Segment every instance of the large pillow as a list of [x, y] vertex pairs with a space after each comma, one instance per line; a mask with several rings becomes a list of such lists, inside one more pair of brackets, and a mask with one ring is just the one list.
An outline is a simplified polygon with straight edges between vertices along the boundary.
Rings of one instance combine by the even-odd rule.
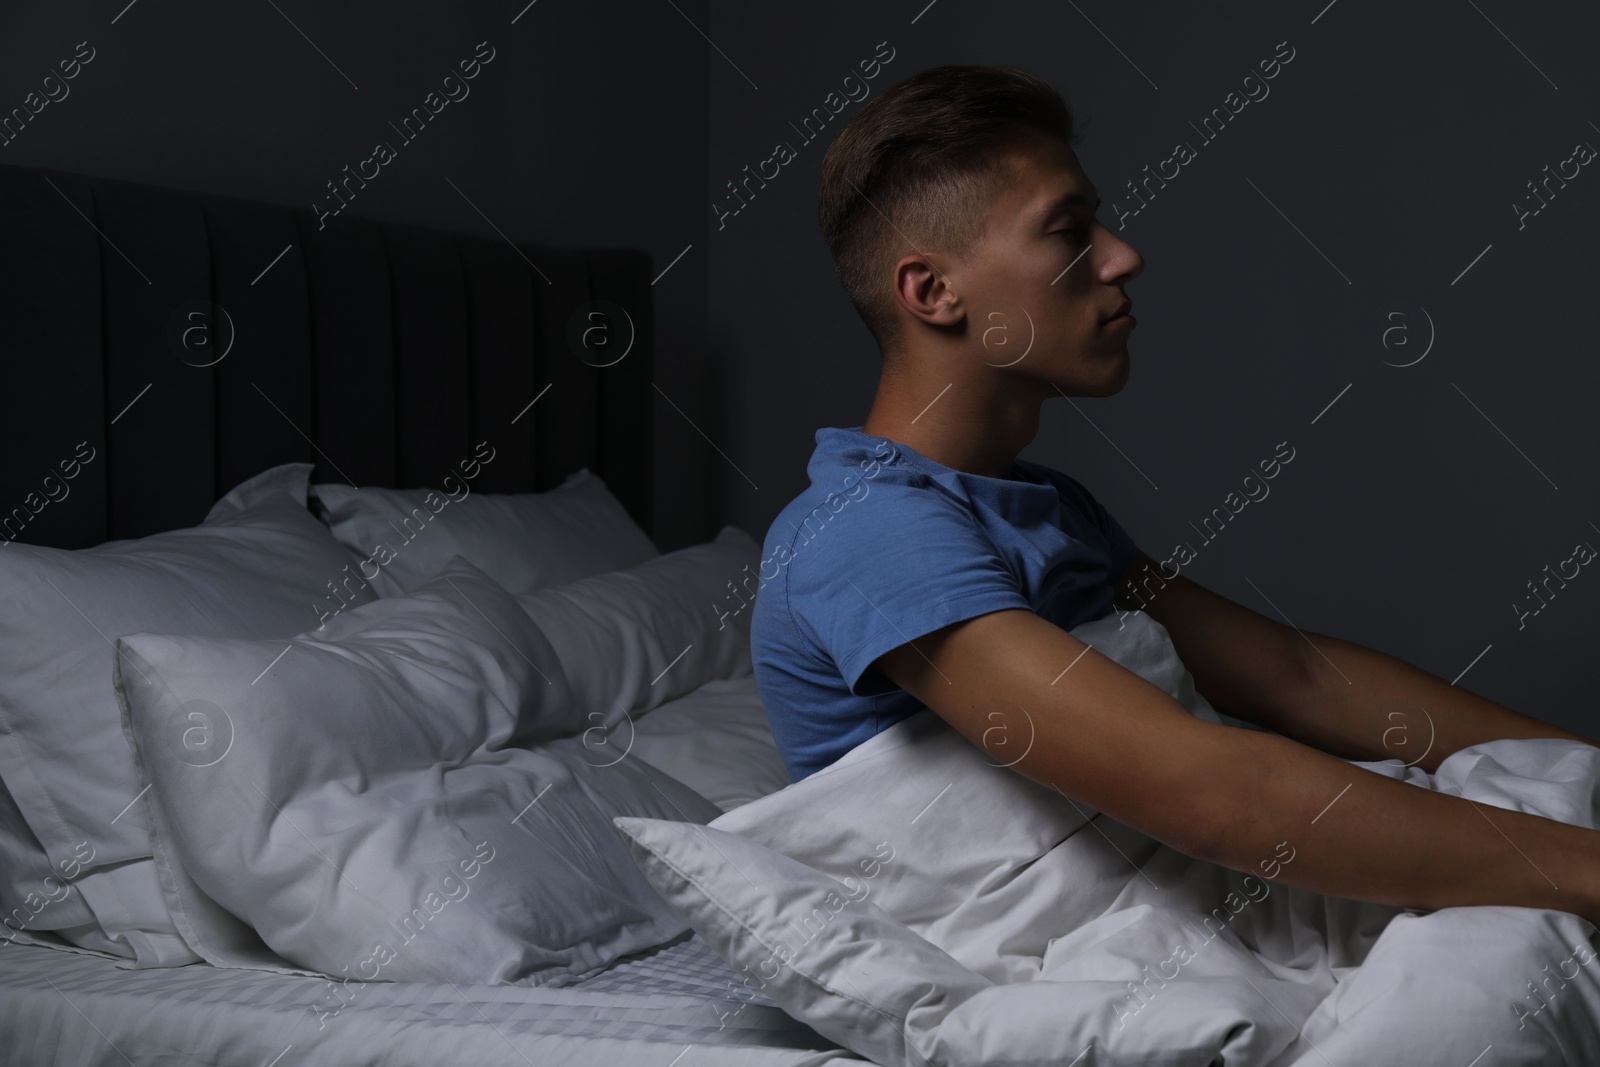
[[[26, 888], [0, 874], [0, 941], [89, 948], [115, 956], [119, 945], [110, 943], [95, 921], [93, 913], [71, 881], [92, 857], [93, 847], [86, 841], [80, 841], [76, 859]], [[244, 481], [216, 502], [207, 515], [208, 522], [240, 513], [272, 495], [286, 492], [303, 507], [307, 504], [312, 464], [300, 462], [278, 465]], [[0, 872], [11, 871], [19, 857], [25, 869], [49, 865], [43, 849], [4, 784], [0, 780]]]
[[897, 860], [895, 848], [862, 857], [837, 880], [744, 838], [709, 827], [636, 818], [615, 820], [653, 884], [742, 976], [727, 999], [760, 993], [828, 1038], [885, 1067], [924, 1067], [935, 1064], [1035, 1067], [1042, 1064], [1161, 1064], [1173, 1067], [1206, 1067], [1213, 1063], [1264, 1065], [1297, 1038], [1294, 1020], [1308, 1017], [1322, 993], [1278, 978], [1233, 944], [1193, 956], [1177, 982], [1152, 977], [1146, 960], [1158, 960], [1185, 936], [1189, 914], [1148, 908], [1131, 922], [1104, 924], [1097, 944], [1080, 954], [1078, 975], [993, 985], [887, 914], [876, 901]]
[[[106, 940], [95, 921], [94, 915], [72, 881], [84, 864], [76, 859], [58, 873], [49, 871], [49, 862], [41, 845], [8, 791], [0, 784], [0, 863], [0, 943], [46, 944], [60, 948], [73, 943], [99, 945]], [[29, 881], [27, 872], [46, 871], [35, 881]], [[61, 935], [70, 933], [75, 941], [67, 942]], [[83, 860], [93, 859], [85, 850]]]
[[506, 591], [458, 558], [411, 595], [383, 599], [346, 611], [320, 629], [283, 642], [142, 634], [121, 638], [116, 687], [155, 811], [156, 854], [181, 931], [198, 953], [211, 964], [309, 970], [340, 978], [433, 982], [560, 984], [682, 933], [686, 924], [648, 884], [610, 823], [619, 814], [704, 822], [718, 813], [715, 805], [638, 758], [604, 767], [568, 732], [572, 695], [551, 644]]
[[473, 494], [466, 478], [447, 477], [439, 490], [366, 488], [321, 483], [312, 490], [335, 537], [359, 557], [359, 571], [380, 596], [400, 595], [428, 580], [458, 554], [515, 594], [636, 565], [660, 553], [598, 476], [582, 468], [549, 492], [518, 494]]
[[245, 510], [278, 493], [287, 493], [302, 507], [308, 506], [310, 482], [314, 464], [303, 462], [292, 462], [270, 468], [239, 484], [215, 503], [208, 513], [206, 521], [213, 521]]
[[589, 710], [589, 729], [606, 729], [695, 690], [708, 682], [751, 675], [750, 612], [729, 609], [744, 602], [729, 590], [759, 565], [760, 545], [737, 527], [725, 526], [713, 541], [672, 552], [630, 567], [518, 596], [518, 601], [551, 640], [581, 706]]
[[199, 526], [74, 552], [12, 543], [0, 556], [0, 736], [0, 776], [39, 847], [33, 850], [16, 830], [0, 834], [0, 897], [10, 903], [54, 897], [64, 876], [95, 921], [83, 926], [84, 912], [65, 899], [39, 907], [27, 929], [56, 931], [73, 943], [132, 959], [136, 966], [177, 965], [198, 959], [178, 934], [165, 905], [153, 862], [142, 792], [111, 688], [114, 640], [137, 631], [160, 631], [260, 638], [287, 638], [373, 596], [353, 582], [350, 556], [289, 492], [268, 491], [247, 508], [226, 507]]

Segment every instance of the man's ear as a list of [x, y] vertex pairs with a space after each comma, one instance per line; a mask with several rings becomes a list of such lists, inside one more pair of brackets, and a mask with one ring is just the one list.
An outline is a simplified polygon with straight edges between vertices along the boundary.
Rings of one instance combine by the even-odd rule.
[[911, 314], [931, 325], [950, 326], [959, 324], [966, 316], [966, 310], [950, 278], [938, 268], [931, 254], [917, 252], [908, 254], [898, 261], [893, 271], [896, 301]]

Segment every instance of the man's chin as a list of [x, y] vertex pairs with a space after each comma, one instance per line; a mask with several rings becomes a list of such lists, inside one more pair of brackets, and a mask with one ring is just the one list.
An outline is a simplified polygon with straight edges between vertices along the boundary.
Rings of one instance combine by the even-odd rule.
[[1125, 352], [1116, 358], [1116, 363], [1108, 365], [1107, 372], [1095, 379], [1079, 378], [1070, 382], [1057, 383], [1062, 392], [1068, 395], [1096, 398], [1103, 398], [1117, 394], [1126, 386], [1130, 373], [1130, 361]]
[[1131, 358], [1126, 349], [1122, 349], [1118, 365], [1119, 369], [1114, 378], [1114, 385], [1106, 395], [1111, 395], [1121, 391], [1127, 383], [1131, 372]]
[[1080, 361], [1069, 374], [1061, 376], [1052, 375], [1045, 379], [1052, 386], [1052, 391], [1061, 395], [1099, 398], [1114, 395], [1124, 388], [1129, 378], [1132, 361], [1125, 347], [1101, 357], [1098, 367], [1084, 367]]

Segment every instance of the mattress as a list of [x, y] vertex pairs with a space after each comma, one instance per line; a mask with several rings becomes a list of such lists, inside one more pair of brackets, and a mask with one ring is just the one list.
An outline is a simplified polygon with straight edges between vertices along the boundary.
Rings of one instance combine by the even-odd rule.
[[812, 1067], [865, 1063], [795, 1020], [757, 993], [746, 993], [733, 970], [692, 932], [652, 950], [625, 957], [598, 974], [565, 988], [404, 983], [352, 983], [347, 994], [324, 979], [203, 965], [128, 971], [97, 955], [20, 944], [0, 945], [0, 1062], [7, 1067], [148, 1067], [190, 1065], [257, 1067], [413, 1067], [465, 1064], [483, 1067], [640, 1064], [658, 1067]]

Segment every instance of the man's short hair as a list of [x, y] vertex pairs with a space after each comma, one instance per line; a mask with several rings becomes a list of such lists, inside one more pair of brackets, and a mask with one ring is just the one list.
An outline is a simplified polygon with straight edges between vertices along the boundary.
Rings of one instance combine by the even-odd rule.
[[889, 280], [889, 266], [909, 251], [942, 251], [960, 256], [969, 253], [982, 234], [983, 216], [1011, 176], [1001, 150], [1022, 137], [1043, 132], [1073, 145], [1076, 135], [1073, 111], [1059, 92], [1042, 78], [1015, 67], [948, 65], [926, 69], [888, 88], [847, 122], [824, 154], [819, 193], [819, 223], [842, 285], [882, 350], [897, 340], [897, 323]]

